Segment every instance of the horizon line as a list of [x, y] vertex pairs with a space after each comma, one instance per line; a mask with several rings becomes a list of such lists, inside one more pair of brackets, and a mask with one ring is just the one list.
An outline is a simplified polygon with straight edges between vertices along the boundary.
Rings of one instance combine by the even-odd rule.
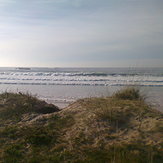
[[155, 67], [157, 66], [150, 66], [152, 67], [148, 66], [143, 66], [145, 67], [139, 66], [140, 67], [136, 66], [125, 66], [117, 67], [119, 66], [115, 67], [117, 66], [107, 67], [103, 67], [97, 66], [99, 67], [92, 67], [94, 66], [90, 67], [85, 66], [87, 67], [75, 67], [77, 66], [71, 67], [60, 67], [62, 66], [58, 67], [60, 66], [54, 67], [50, 66], [52, 67], [42, 66], [0, 66], [0, 68], [163, 68], [163, 66], [161, 67], [162, 66]]

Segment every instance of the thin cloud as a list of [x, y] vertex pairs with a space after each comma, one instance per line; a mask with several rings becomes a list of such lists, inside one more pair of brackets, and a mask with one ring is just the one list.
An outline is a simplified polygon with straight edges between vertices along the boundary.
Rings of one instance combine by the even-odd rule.
[[146, 61], [145, 65], [162, 66], [163, 60], [163, 22], [162, 18], [163, 12], [162, 2], [158, 0], [145, 0], [139, 1], [124, 0], [112, 1], [104, 0], [100, 1], [96, 0], [90, 0], [86, 1], [78, 0], [46, 0], [20, 1], [17, 0], [13, 1], [0, 1], [0, 4], [6, 4], [0, 7], [0, 53], [1, 57], [0, 64], [8, 65], [8, 61], [9, 59], [13, 60], [15, 64], [30, 64], [27, 66], [35, 66], [58, 65], [79, 65], [87, 60], [87, 64], [94, 66], [96, 65], [107, 66], [107, 64], [121, 66], [128, 65], [134, 63], [136, 59]]

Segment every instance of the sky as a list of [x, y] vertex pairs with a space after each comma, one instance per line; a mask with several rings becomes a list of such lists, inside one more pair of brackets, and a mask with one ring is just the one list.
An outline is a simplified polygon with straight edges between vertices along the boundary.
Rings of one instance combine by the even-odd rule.
[[163, 0], [27, 0], [0, 0], [0, 66], [3, 67], [73, 67], [163, 67]]

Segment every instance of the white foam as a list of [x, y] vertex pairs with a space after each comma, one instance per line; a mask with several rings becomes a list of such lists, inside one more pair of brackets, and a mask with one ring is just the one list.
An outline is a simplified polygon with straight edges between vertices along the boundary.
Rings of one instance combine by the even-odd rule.
[[95, 73], [71, 72], [1, 72], [0, 75], [0, 84], [14, 84], [43, 85], [108, 85], [112, 86], [114, 85], [118, 86], [118, 85], [122, 86], [129, 85], [133, 85], [152, 86], [163, 86], [163, 76], [142, 75], [135, 75], [119, 74], [115, 75], [115, 74], [108, 75], [100, 73]]

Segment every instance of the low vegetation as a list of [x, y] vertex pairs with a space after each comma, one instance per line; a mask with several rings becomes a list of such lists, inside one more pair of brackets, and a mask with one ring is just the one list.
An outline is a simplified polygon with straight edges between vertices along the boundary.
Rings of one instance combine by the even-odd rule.
[[0, 162], [5, 163], [163, 163], [163, 142], [162, 137], [163, 129], [162, 118], [163, 114], [153, 109], [145, 103], [138, 90], [133, 88], [132, 88], [115, 93], [112, 97], [102, 98], [91, 98], [79, 100], [60, 111], [56, 106], [48, 104], [29, 95], [6, 93], [0, 95]]
[[59, 108], [51, 104], [48, 104], [44, 101], [39, 100], [35, 97], [32, 96], [28, 94], [16, 93], [17, 94], [11, 93], [7, 93], [7, 92], [0, 95], [0, 118], [4, 120], [11, 120], [11, 122], [15, 121], [17, 122], [21, 120], [23, 114], [43, 114], [52, 113], [60, 110], [59, 109]]
[[124, 100], [141, 100], [142, 99], [142, 95], [141, 97], [139, 89], [137, 89], [133, 87], [128, 87], [130, 88], [126, 88], [119, 91], [115, 93], [113, 97]]

